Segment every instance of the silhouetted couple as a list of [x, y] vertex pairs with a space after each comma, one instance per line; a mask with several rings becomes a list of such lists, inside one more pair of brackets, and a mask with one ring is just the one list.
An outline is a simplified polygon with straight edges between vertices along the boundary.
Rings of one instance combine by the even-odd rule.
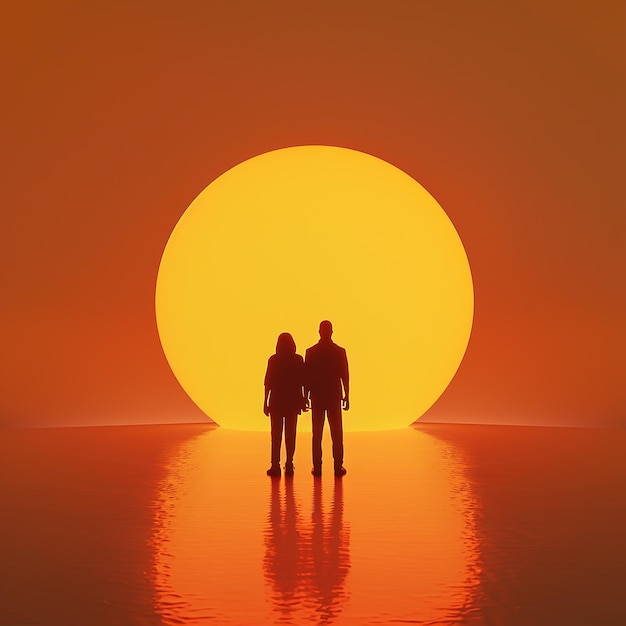
[[342, 476], [347, 472], [343, 466], [343, 442], [342, 409], [349, 410], [349, 376], [346, 350], [332, 341], [333, 328], [331, 322], [325, 320], [319, 324], [320, 341], [306, 351], [305, 360], [296, 351], [295, 341], [289, 333], [283, 333], [279, 336], [275, 354], [269, 358], [265, 380], [264, 413], [271, 418], [271, 467], [266, 473], [271, 476], [281, 476], [280, 453], [284, 428], [286, 453], [285, 476], [292, 476], [294, 472], [293, 456], [294, 456], [298, 415], [310, 407], [312, 419], [312, 456], [313, 466], [311, 473], [315, 476], [322, 476], [322, 437], [325, 420], [328, 419], [332, 439], [334, 470], [336, 476]]

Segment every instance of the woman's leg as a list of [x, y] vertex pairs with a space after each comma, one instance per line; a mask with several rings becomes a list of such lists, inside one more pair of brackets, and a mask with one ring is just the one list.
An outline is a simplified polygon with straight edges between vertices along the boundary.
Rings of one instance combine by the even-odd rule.
[[271, 413], [270, 421], [271, 419], [271, 463], [273, 468], [275, 467], [280, 468], [280, 455], [282, 439], [283, 423], [283, 417]]
[[286, 466], [293, 464], [293, 459], [295, 451], [297, 423], [297, 414], [293, 414], [285, 416], [285, 436], [286, 458]]

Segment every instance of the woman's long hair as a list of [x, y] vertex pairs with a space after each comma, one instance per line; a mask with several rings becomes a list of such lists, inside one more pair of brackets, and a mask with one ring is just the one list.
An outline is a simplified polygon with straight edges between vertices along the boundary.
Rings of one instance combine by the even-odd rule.
[[294, 340], [291, 334], [286, 332], [280, 334], [277, 341], [276, 348], [276, 354], [281, 355], [296, 354], [296, 345]]

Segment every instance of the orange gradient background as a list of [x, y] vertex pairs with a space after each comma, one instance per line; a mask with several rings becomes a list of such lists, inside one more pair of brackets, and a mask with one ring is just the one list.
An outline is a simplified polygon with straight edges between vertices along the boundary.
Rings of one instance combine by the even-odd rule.
[[130, 7], [120, 2], [78, 5], [62, 1], [7, 5], [0, 21], [3, 81], [2, 124], [2, 270], [0, 418], [4, 427], [190, 421], [205, 419], [173, 378], [159, 344], [154, 312], [155, 282], [161, 254], [174, 225], [194, 197], [222, 172], [255, 155], [287, 146], [317, 144], [342, 146], [372, 154], [405, 171], [435, 196], [460, 234], [472, 268], [476, 301], [473, 331], [465, 358], [447, 391], [425, 416], [426, 420], [569, 425], [626, 425], [626, 394], [622, 379], [626, 353], [624, 135], [624, 4], [613, 0], [592, 3], [533, 0], [472, 3], [346, 2], [335, 4], [161, 2]]

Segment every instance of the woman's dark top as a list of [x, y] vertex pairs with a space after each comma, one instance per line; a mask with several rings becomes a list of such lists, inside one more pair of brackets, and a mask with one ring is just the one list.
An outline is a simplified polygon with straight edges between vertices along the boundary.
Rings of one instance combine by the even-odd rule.
[[298, 354], [274, 354], [269, 358], [264, 386], [270, 390], [269, 403], [270, 414], [277, 416], [300, 414], [304, 406], [303, 386], [304, 382], [304, 365], [302, 356]]

